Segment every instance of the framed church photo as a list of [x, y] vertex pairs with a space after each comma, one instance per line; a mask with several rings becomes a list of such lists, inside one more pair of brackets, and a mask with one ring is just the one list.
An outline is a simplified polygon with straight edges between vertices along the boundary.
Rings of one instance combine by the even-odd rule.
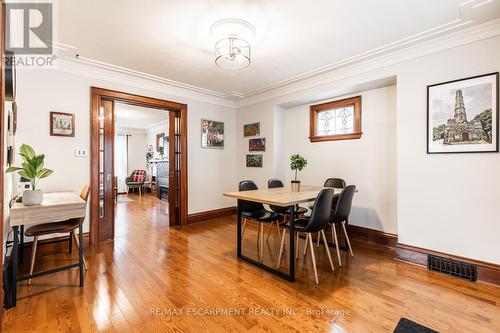
[[427, 87], [427, 154], [444, 153], [466, 153], [499, 152], [498, 138], [499, 100], [498, 92], [499, 80], [499, 72], [431, 85]]

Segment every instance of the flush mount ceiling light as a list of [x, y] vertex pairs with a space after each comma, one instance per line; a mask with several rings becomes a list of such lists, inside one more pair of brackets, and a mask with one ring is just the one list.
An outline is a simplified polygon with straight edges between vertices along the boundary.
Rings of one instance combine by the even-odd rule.
[[253, 38], [255, 34], [255, 28], [249, 23], [239, 19], [233, 19], [231, 18], [218, 21], [212, 25], [210, 32], [215, 41], [215, 64], [221, 68], [226, 69], [241, 69], [247, 67], [251, 62], [250, 50], [251, 52], [250, 42]]

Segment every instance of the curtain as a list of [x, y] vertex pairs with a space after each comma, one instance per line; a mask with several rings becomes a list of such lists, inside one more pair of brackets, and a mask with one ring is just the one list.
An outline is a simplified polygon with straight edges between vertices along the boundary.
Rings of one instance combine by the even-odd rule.
[[115, 157], [114, 161], [115, 165], [114, 164], [115, 176], [117, 177], [117, 181], [118, 193], [122, 193], [126, 192], [126, 185], [125, 180], [128, 175], [128, 152], [127, 135], [121, 134], [117, 134], [115, 137]]

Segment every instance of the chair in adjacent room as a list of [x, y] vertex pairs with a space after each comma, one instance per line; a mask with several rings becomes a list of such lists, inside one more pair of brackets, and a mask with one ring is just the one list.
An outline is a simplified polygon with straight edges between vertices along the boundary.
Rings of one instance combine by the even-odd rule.
[[125, 182], [127, 187], [127, 191], [128, 193], [128, 189], [132, 188], [133, 189], [137, 188], [139, 192], [139, 195], [142, 195], [142, 190], [144, 183], [145, 182], [147, 178], [147, 174], [145, 170], [139, 169], [137, 169], [132, 172], [130, 176], [126, 178]]
[[[73, 238], [79, 251], [79, 241], [78, 236], [75, 231], [79, 228], [80, 219], [71, 219], [65, 221], [41, 224], [30, 227], [25, 231], [25, 235], [33, 237], [31, 260], [29, 274], [32, 275], [33, 273], [36, 255], [37, 246], [39, 237], [45, 235], [59, 233], [69, 233], [69, 248], [68, 252], [72, 253], [72, 242]], [[80, 197], [87, 202], [91, 188], [86, 184], [80, 193]], [[84, 255], [82, 254], [85, 270], [87, 270], [87, 264]], [[28, 285], [31, 285], [31, 279], [28, 280]]]
[[[296, 249], [298, 249], [298, 245], [299, 233], [306, 233], [306, 239], [305, 248], [309, 243], [311, 256], [312, 258], [316, 284], [319, 284], [313, 242], [312, 237], [312, 233], [319, 232], [323, 239], [332, 270], [334, 272], [334, 267], [324, 231], [330, 220], [332, 202], [334, 194], [334, 188], [330, 188], [326, 189], [322, 189], [314, 203], [311, 215], [309, 218], [300, 218], [294, 221], [294, 227], [297, 232], [296, 239]], [[290, 228], [290, 221], [286, 224], [281, 226], [285, 228], [283, 230], [277, 266], [278, 270], [281, 262], [286, 234], [286, 230]]]
[[[246, 227], [247, 221], [248, 220], [254, 221], [259, 223], [259, 227], [257, 239], [258, 247], [258, 256], [261, 262], [263, 261], [263, 253], [264, 245], [263, 247], [264, 233], [264, 223], [272, 223], [281, 220], [281, 215], [275, 212], [265, 209], [261, 203], [247, 201], [239, 199], [238, 202], [238, 209], [244, 221], [241, 238], [242, 237]], [[258, 188], [254, 182], [250, 180], [244, 180], [239, 183], [239, 191], [257, 190]]]
[[330, 224], [332, 228], [332, 240], [334, 241], [336, 249], [339, 262], [339, 266], [342, 266], [337, 235], [336, 229], [336, 225], [341, 224], [344, 232], [349, 251], [352, 257], [354, 256], [346, 228], [346, 222], [350, 214], [352, 206], [353, 197], [357, 187], [353, 185], [349, 185], [344, 189], [340, 195], [332, 213], [330, 219]]

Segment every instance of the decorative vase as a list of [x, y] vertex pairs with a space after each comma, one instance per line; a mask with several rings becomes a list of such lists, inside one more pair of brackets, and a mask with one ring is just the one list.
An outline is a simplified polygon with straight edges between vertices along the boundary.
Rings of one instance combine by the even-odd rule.
[[300, 181], [296, 180], [292, 180], [291, 182], [291, 186], [292, 192], [300, 192]]
[[25, 190], [23, 193], [22, 201], [23, 205], [28, 206], [38, 205], [42, 203], [43, 199], [43, 192], [40, 190]]

